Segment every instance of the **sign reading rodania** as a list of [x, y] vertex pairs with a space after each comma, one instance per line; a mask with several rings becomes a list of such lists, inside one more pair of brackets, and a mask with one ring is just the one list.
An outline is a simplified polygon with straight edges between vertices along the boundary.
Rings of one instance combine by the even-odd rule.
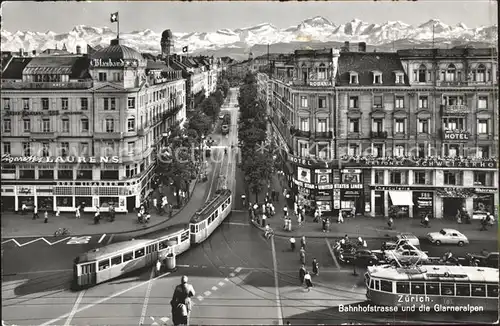
[[92, 164], [109, 163], [120, 163], [120, 158], [117, 156], [86, 157], [66, 156], [51, 156], [47, 157], [33, 156], [29, 156], [13, 157], [9, 154], [3, 154], [1, 158], [1, 163], [88, 163]]

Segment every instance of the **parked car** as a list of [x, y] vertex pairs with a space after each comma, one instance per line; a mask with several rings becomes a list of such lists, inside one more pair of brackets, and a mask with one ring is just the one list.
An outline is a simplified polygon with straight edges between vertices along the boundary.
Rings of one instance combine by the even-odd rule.
[[365, 249], [361, 249], [356, 251], [354, 256], [355, 262], [358, 265], [368, 266], [371, 265], [376, 265], [380, 262], [378, 258], [374, 253], [369, 250]]
[[443, 228], [438, 232], [431, 232], [427, 234], [427, 238], [431, 243], [436, 245], [447, 244], [457, 244], [458, 246], [462, 246], [469, 243], [469, 241], [465, 235], [460, 232], [456, 230], [447, 228]]
[[478, 260], [478, 265], [482, 267], [486, 267], [499, 268], [499, 252], [491, 252], [485, 255], [472, 255], [474, 259]]
[[418, 250], [413, 249], [409, 250], [401, 247], [395, 250], [385, 250], [384, 252], [385, 260], [389, 262], [392, 261], [398, 261], [404, 263], [412, 263], [423, 262], [427, 261], [429, 257], [425, 252]]

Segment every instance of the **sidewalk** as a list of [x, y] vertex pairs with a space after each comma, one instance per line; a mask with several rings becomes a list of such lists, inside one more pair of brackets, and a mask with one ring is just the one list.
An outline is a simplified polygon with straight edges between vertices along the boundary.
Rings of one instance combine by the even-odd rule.
[[[167, 227], [176, 224], [188, 223], [193, 214], [205, 203], [205, 198], [209, 189], [212, 176], [213, 166], [210, 164], [207, 170], [209, 177], [208, 181], [202, 182], [197, 179], [191, 181], [190, 188], [191, 196], [186, 204], [179, 209], [173, 209], [172, 218], [169, 218], [169, 214], [158, 215], [153, 209], [151, 212], [151, 220], [150, 224], [138, 224], [137, 213], [131, 212], [124, 214], [117, 213], [114, 222], [109, 222], [107, 214], [103, 214], [99, 225], [94, 225], [94, 214], [90, 213], [86, 213], [82, 215], [81, 219], [76, 219], [75, 214], [62, 213], [58, 218], [49, 213], [48, 223], [44, 224], [43, 212], [39, 213], [40, 218], [36, 220], [32, 220], [32, 213], [28, 213], [24, 215], [11, 212], [2, 212], [1, 219], [1, 230], [3, 238], [32, 237], [53, 236], [55, 231], [59, 228], [66, 228], [71, 232], [71, 236], [80, 236], [98, 234], [116, 234], [144, 230], [149, 230], [153, 232], [157, 229]], [[173, 196], [169, 196], [169, 203], [175, 203]]]

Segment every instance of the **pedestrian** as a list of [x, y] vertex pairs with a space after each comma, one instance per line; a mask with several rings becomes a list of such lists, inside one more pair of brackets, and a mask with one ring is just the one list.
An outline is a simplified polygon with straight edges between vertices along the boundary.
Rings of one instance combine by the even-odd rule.
[[299, 212], [297, 203], [294, 203], [294, 214], [297, 216]]
[[326, 232], [326, 218], [323, 218], [322, 221], [322, 231], [325, 232]]
[[110, 221], [113, 222], [115, 219], [115, 208], [113, 204], [111, 204], [109, 208]]
[[330, 220], [327, 216], [326, 221], [326, 232], [330, 232]]
[[292, 230], [292, 221], [290, 217], [286, 217], [287, 223], [287, 231], [291, 232]]
[[34, 207], [33, 216], [33, 220], [39, 218], [38, 211], [38, 209], [36, 205]]
[[99, 224], [100, 222], [100, 211], [99, 207], [96, 207], [96, 211], [94, 217], [94, 224]]
[[58, 207], [56, 208], [56, 212], [55, 216], [58, 217], [60, 216], [60, 208]]
[[312, 270], [315, 276], [319, 275], [319, 264], [316, 259], [317, 258], [313, 258], [312, 265]]
[[392, 217], [390, 217], [387, 223], [390, 230], [391, 229], [392, 229], [394, 221]]
[[489, 222], [489, 214], [485, 216], [481, 221], [481, 226], [480, 231], [485, 231], [487, 230], [487, 226]]
[[299, 277], [300, 285], [303, 285], [304, 283], [304, 276], [305, 276], [307, 272], [304, 264], [302, 264], [299, 270]]
[[285, 205], [283, 208], [283, 212], [285, 217], [288, 216], [288, 209]]
[[311, 281], [311, 276], [308, 271], [307, 273], [306, 271], [305, 277], [304, 275], [304, 280], [306, 287], [309, 293], [311, 287], [313, 287], [312, 280]]
[[22, 205], [22, 209], [21, 207], [22, 211], [22, 215], [25, 215], [26, 213], [27, 207], [26, 203], [23, 202]]
[[78, 219], [80, 219], [81, 215], [80, 209], [81, 211], [81, 205], [78, 205], [75, 212], [75, 217]]
[[251, 220], [252, 218], [252, 214], [253, 210], [252, 205], [253, 204], [249, 203], [248, 210], [248, 215]]
[[293, 252], [295, 250], [296, 246], [295, 242], [295, 238], [291, 237], [289, 241], [290, 241], [291, 251]]
[[299, 254], [301, 264], [305, 265], [306, 263], [305, 251], [304, 247], [301, 247]]
[[261, 226], [264, 227], [266, 226], [266, 220], [267, 218], [265, 214], [262, 214]]
[[193, 286], [188, 283], [188, 276], [182, 276], [181, 280], [181, 284], [176, 286], [173, 296], [172, 300], [170, 302], [172, 310], [172, 317], [174, 326], [181, 325], [189, 325], [189, 317], [192, 307], [191, 298], [195, 296], [195, 291]]
[[301, 241], [301, 247], [305, 249], [304, 250], [306, 249], [306, 237], [304, 236], [302, 236]]
[[426, 228], [430, 228], [429, 219], [428, 214], [427, 214], [424, 219], [424, 225]]
[[153, 199], [153, 205], [155, 208], [158, 214], [159, 212], [158, 205], [158, 201], [156, 197], [154, 198]]
[[160, 259], [158, 259], [156, 265], [156, 276], [159, 276], [161, 274], [161, 270], [162, 264]]
[[367, 243], [365, 239], [363, 242], [363, 246], [362, 244], [363, 248], [367, 248]]
[[319, 223], [319, 217], [320, 215], [318, 210], [317, 208], [314, 212], [314, 217], [313, 222]]
[[342, 210], [339, 210], [338, 220], [338, 224], [340, 224], [344, 222], [344, 220]]
[[273, 204], [271, 202], [270, 206], [270, 210], [271, 216], [274, 216], [275, 214], [275, 208]]
[[241, 203], [242, 207], [245, 207], [246, 203], [246, 196], [245, 194], [241, 194]]
[[45, 210], [44, 215], [44, 223], [48, 223], [48, 210]]

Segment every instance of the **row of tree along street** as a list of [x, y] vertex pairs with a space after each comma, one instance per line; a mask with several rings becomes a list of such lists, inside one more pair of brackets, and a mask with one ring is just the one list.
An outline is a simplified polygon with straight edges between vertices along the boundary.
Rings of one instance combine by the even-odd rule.
[[157, 174], [159, 181], [165, 185], [169, 185], [174, 187], [176, 195], [179, 196], [179, 190], [189, 192], [189, 187], [190, 181], [196, 178], [202, 162], [203, 155], [202, 148], [204, 139], [213, 131], [215, 123], [220, 113], [223, 104], [228, 94], [230, 86], [226, 74], [223, 72], [217, 83], [217, 89], [214, 93], [207, 97], [204, 96], [204, 90], [195, 96], [195, 109], [189, 114], [187, 122], [182, 129], [179, 124], [171, 126], [166, 149], [160, 153], [157, 158]]
[[239, 167], [244, 173], [247, 197], [250, 202], [250, 193], [255, 194], [255, 202], [258, 202], [258, 197], [261, 192], [268, 187], [274, 169], [274, 162], [273, 157], [269, 151], [266, 140], [267, 116], [265, 103], [258, 99], [257, 88], [257, 82], [255, 74], [248, 73], [244, 79], [243, 84], [240, 88], [238, 100], [240, 113], [238, 131], [239, 145], [241, 152], [241, 161]]

